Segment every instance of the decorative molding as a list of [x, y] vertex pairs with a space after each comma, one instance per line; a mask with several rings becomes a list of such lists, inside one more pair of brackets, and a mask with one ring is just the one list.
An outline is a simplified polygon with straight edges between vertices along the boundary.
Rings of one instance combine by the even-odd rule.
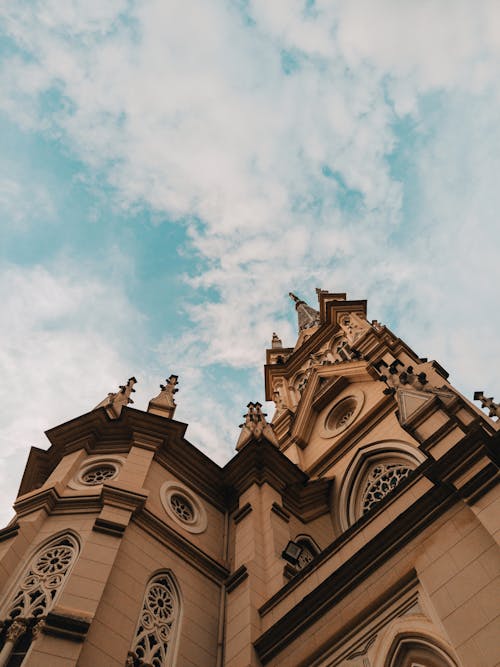
[[134, 512], [138, 511], [143, 508], [148, 497], [149, 493], [146, 489], [135, 490], [135, 491], [119, 486], [112, 482], [106, 482], [102, 486], [101, 496], [104, 504]]
[[283, 494], [283, 507], [306, 523], [330, 511], [330, 489], [333, 482], [331, 479], [321, 478], [322, 479], [311, 480], [306, 485], [297, 483], [287, 487]]
[[395, 402], [391, 396], [381, 394], [381, 399], [364, 414], [357, 418], [355, 422], [350, 425], [349, 429], [340, 434], [327, 448], [326, 446], [324, 452], [306, 471], [309, 476], [319, 476], [323, 475], [340, 459], [349, 451], [355, 448], [364, 436], [368, 434], [375, 424], [388, 417], [395, 409]]
[[17, 498], [13, 507], [19, 517], [37, 510], [43, 509], [49, 514], [55, 507], [61, 496], [59, 485], [54, 484], [53, 486], [26, 494]]
[[253, 510], [252, 505], [248, 502], [247, 502], [233, 514], [233, 521], [235, 525], [239, 523], [241, 521]]
[[99, 532], [108, 534], [119, 537], [122, 537], [126, 529], [127, 525], [117, 522], [112, 521], [104, 518], [98, 517], [95, 521], [92, 530]]
[[242, 565], [226, 579], [225, 584], [226, 589], [227, 593], [230, 593], [242, 583], [248, 576], [248, 571], [245, 565]]
[[43, 633], [61, 638], [79, 642], [84, 641], [93, 618], [79, 611], [60, 608], [57, 608], [47, 614], [42, 630]]
[[236, 495], [240, 495], [253, 484], [261, 485], [266, 482], [281, 493], [287, 487], [296, 483], [304, 484], [308, 481], [308, 477], [297, 465], [293, 463], [281, 452], [267, 441], [263, 440], [259, 442], [253, 441], [247, 444], [224, 468], [224, 479], [226, 484], [233, 489]]
[[20, 529], [19, 523], [15, 522], [7, 526], [0, 530], [0, 542], [2, 542], [12, 538], [16, 536]]
[[286, 522], [288, 523], [290, 520], [290, 514], [280, 505], [276, 502], [273, 502], [273, 503], [271, 507], [271, 511], [274, 513]]

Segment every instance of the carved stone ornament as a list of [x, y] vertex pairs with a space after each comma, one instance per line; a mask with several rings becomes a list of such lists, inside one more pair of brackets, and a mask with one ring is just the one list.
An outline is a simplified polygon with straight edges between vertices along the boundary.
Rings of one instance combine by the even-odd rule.
[[421, 365], [415, 366], [405, 366], [401, 360], [395, 359], [389, 364], [382, 360], [373, 365], [379, 374], [379, 380], [385, 383], [384, 394], [395, 396], [399, 409], [399, 422], [405, 424], [417, 410], [437, 396], [445, 403], [452, 401], [454, 397], [453, 393], [444, 388], [435, 387], [429, 380]]
[[278, 446], [278, 442], [271, 425], [264, 419], [267, 415], [263, 413], [259, 402], [255, 403], [251, 402], [247, 404], [248, 412], [244, 415], [245, 419], [244, 423], [240, 425], [241, 431], [236, 447], [238, 451], [253, 439], [259, 441], [266, 438], [273, 445]]
[[145, 595], [133, 645], [127, 659], [127, 665], [150, 665], [154, 667], [166, 667], [168, 657], [174, 635], [179, 613], [179, 602], [178, 597], [169, 575], [163, 574], [155, 577], [148, 585]]
[[160, 393], [150, 401], [148, 408], [148, 412], [169, 418], [173, 418], [176, 406], [174, 396], [178, 391], [178, 375], [171, 374], [164, 385], [160, 383]]
[[32, 633], [33, 641], [37, 640], [42, 632], [46, 624], [44, 619], [42, 619], [36, 623], [33, 627], [32, 629]]
[[474, 400], [480, 401], [482, 409], [488, 409], [490, 418], [497, 417], [497, 419], [500, 419], [500, 403], [496, 403], [492, 397], [485, 397], [483, 391], [476, 391], [474, 394]]
[[7, 641], [11, 641], [12, 643], [16, 643], [21, 636], [23, 635], [27, 628], [27, 622], [23, 619], [16, 619], [10, 626], [7, 630], [6, 635]]
[[108, 393], [107, 397], [100, 402], [94, 409], [104, 407], [110, 418], [115, 419], [119, 417], [123, 407], [129, 404], [133, 404], [133, 400], [130, 398], [130, 394], [135, 391], [134, 386], [137, 382], [134, 376], [128, 380], [126, 385], [120, 385], [119, 391], [114, 393], [112, 392]]
[[59, 538], [45, 546], [35, 555], [17, 587], [9, 605], [7, 614], [10, 619], [44, 617], [52, 607], [55, 599], [71, 566], [76, 558], [78, 550], [76, 541], [72, 537], [68, 536]]

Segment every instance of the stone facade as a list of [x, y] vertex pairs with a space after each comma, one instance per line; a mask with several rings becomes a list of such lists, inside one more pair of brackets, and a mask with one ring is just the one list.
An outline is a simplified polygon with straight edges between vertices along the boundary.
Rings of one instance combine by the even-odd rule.
[[420, 358], [385, 326], [366, 320], [366, 301], [348, 301], [345, 295], [318, 290], [317, 310], [291, 294], [298, 314], [299, 334], [295, 348], [285, 348], [275, 333], [265, 367], [266, 398], [277, 405], [270, 425], [257, 402], [249, 404], [234, 458], [221, 469], [184, 438], [186, 425], [174, 419], [177, 377], [172, 375], [145, 412], [129, 407], [135, 377], [88, 413], [48, 431], [49, 450], [32, 448], [15, 505], [16, 518], [0, 532], [0, 667], [118, 667], [144, 665], [161, 667], [492, 667], [500, 664], [500, 557], [499, 424], [456, 391], [440, 364]]

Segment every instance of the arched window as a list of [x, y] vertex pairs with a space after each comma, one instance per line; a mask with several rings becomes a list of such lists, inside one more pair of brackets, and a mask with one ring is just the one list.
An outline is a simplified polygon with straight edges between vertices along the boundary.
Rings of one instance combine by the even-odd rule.
[[390, 463], [381, 461], [372, 466], [368, 473], [364, 482], [361, 499], [361, 513], [365, 514], [377, 503], [387, 495], [404, 479], [408, 476], [412, 469], [406, 463], [400, 462], [394, 462]]
[[176, 636], [178, 632], [180, 617], [180, 597], [174, 579], [170, 573], [164, 572], [157, 574], [148, 582], [133, 643], [127, 659], [127, 667], [139, 667], [146, 664], [155, 667], [171, 667], [173, 662]]
[[14, 667], [21, 665], [33, 641], [39, 634], [43, 620], [54, 605], [55, 601], [62, 589], [65, 579], [73, 566], [79, 552], [79, 543], [73, 535], [65, 534], [52, 539], [39, 548], [32, 558], [9, 596], [1, 614], [2, 628], [0, 643], [6, 667]]
[[377, 504], [394, 491], [425, 459], [425, 455], [412, 445], [403, 442], [391, 441], [385, 441], [364, 446], [357, 451], [349, 465], [341, 485], [337, 505], [341, 528], [345, 530], [354, 523], [377, 506]]
[[406, 639], [398, 642], [392, 649], [386, 660], [384, 667], [456, 667], [456, 662], [443, 650], [423, 640], [415, 639]]

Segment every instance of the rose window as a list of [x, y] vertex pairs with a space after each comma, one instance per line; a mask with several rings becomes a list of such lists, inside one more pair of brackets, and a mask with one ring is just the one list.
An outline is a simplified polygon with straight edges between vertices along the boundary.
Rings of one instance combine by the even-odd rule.
[[349, 408], [340, 416], [335, 427], [340, 428], [347, 424], [354, 413], [354, 408]]
[[105, 481], [113, 478], [117, 475], [117, 470], [115, 466], [107, 463], [108, 464], [100, 464], [90, 468], [81, 475], [81, 480], [84, 484], [92, 486], [101, 484]]
[[392, 491], [403, 479], [407, 478], [411, 471], [409, 467], [403, 464], [395, 463], [393, 464], [378, 464], [372, 469], [368, 478], [363, 496], [362, 507], [362, 513], [365, 514], [377, 503]]
[[183, 521], [188, 522], [192, 522], [195, 517], [195, 513], [193, 507], [187, 498], [175, 492], [170, 499], [170, 503], [173, 510], [178, 517]]
[[324, 427], [326, 432], [330, 434], [336, 434], [346, 429], [354, 420], [360, 408], [359, 403], [355, 396], [349, 396], [338, 403], [332, 408], [326, 417]]
[[57, 546], [46, 550], [46, 552], [42, 553], [33, 568], [35, 573], [41, 576], [45, 576], [61, 572], [67, 569], [73, 558], [74, 553], [74, 549], [68, 546]]
[[153, 615], [161, 622], [168, 622], [171, 618], [174, 608], [174, 602], [171, 591], [169, 589], [164, 583], [157, 582], [149, 589], [147, 596], [147, 605]]

